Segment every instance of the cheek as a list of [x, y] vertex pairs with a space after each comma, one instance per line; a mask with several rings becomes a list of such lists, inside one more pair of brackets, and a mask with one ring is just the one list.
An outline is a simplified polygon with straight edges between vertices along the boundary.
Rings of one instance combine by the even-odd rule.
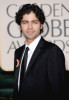
[[26, 31], [28, 29], [26, 27], [22, 27], [21, 29], [22, 31]]
[[38, 31], [40, 31], [40, 26], [37, 26], [36, 29]]

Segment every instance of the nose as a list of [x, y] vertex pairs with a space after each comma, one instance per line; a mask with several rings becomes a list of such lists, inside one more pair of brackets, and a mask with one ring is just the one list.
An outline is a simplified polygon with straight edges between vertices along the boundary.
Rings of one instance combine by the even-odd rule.
[[32, 27], [32, 23], [30, 21], [28, 24], [28, 28], [31, 29]]

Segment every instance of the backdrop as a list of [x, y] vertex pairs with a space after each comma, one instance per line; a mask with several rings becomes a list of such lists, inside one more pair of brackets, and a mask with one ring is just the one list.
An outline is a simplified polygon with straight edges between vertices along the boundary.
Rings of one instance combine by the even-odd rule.
[[63, 51], [65, 56], [66, 70], [69, 70], [69, 0], [0, 0], [0, 66], [3, 70], [8, 71], [13, 71], [14, 69], [14, 53], [15, 49], [19, 47], [24, 44], [25, 39], [24, 38], [20, 32], [19, 27], [15, 22], [15, 14], [18, 10], [21, 5], [28, 3], [37, 3], [44, 11], [46, 19], [46, 21], [44, 25], [44, 31], [42, 35], [45, 39], [54, 43], [58, 45]]

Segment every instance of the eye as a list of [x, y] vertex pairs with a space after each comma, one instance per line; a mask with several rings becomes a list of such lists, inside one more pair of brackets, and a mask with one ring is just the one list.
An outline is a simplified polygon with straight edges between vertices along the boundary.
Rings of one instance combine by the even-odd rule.
[[26, 21], [21, 22], [24, 24], [25, 24], [29, 23]]
[[37, 21], [33, 21], [34, 24], [38, 24], [38, 22]]

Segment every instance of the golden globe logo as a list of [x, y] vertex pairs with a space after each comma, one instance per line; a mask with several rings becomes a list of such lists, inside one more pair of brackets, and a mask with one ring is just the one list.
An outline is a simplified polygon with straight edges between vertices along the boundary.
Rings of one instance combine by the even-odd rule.
[[[46, 21], [44, 25], [44, 32], [42, 34], [43, 37], [47, 40], [52, 42], [56, 44], [62, 49], [65, 54], [66, 59], [67, 61], [67, 65], [66, 69], [69, 69], [69, 60], [68, 62], [69, 56], [69, 6], [67, 6], [66, 1], [67, 0], [63, 0], [62, 4], [60, 1], [56, 2], [56, 0], [53, 4], [51, 0], [47, 0], [43, 2], [43, 0], [39, 0], [41, 1], [37, 3], [40, 5], [40, 6], [44, 11], [46, 17]], [[0, 24], [1, 28], [1, 43], [0, 47], [1, 46], [0, 50], [1, 50], [0, 56], [1, 58], [0, 60], [1, 68], [7, 71], [13, 71], [14, 69], [14, 53], [15, 49], [21, 46], [22, 45], [23, 45], [25, 39], [24, 38], [19, 29], [19, 27], [15, 22], [15, 14], [18, 10], [22, 3], [21, 0], [19, 2], [21, 3], [19, 3], [20, 5], [17, 4], [17, 0], [15, 4], [10, 2], [9, 5], [6, 1], [6, 6], [1, 5], [0, 8], [5, 10], [1, 11], [0, 18], [1, 26]], [[27, 3], [23, 1], [23, 5], [25, 3]]]

